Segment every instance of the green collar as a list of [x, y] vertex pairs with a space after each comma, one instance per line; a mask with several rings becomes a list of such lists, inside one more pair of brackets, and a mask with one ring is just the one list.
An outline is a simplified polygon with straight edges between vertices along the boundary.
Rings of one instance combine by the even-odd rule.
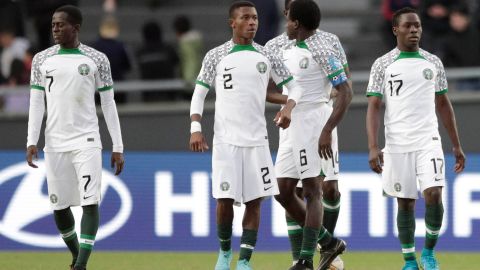
[[78, 49], [80, 48], [60, 48], [58, 52], [58, 54], [84, 54]]
[[252, 44], [243, 45], [239, 44], [234, 44], [234, 45], [230, 52], [228, 53], [232, 53], [242, 51], [257, 51]]
[[409, 52], [401, 51], [397, 58], [394, 60], [397, 60], [407, 58], [415, 58], [426, 59], [421, 55], [420, 55], [419, 51], [413, 52]]
[[306, 41], [297, 41], [296, 44], [297, 47], [305, 49], [308, 49], [308, 47], [306, 43], [304, 42]]

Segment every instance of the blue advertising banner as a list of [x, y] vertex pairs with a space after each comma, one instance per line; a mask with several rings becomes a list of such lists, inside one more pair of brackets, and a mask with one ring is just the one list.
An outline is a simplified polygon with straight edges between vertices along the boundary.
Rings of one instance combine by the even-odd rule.
[[[126, 152], [126, 170], [117, 178], [109, 167], [110, 154], [105, 151], [102, 186], [101, 221], [96, 243], [96, 250], [114, 250], [213, 251], [218, 250], [215, 219], [215, 202], [211, 196], [211, 153], [163, 152]], [[38, 160], [39, 169], [32, 169], [26, 165], [24, 151], [0, 151], [0, 250], [56, 249], [65, 247], [54, 224], [48, 196], [43, 158]], [[383, 197], [379, 176], [369, 171], [366, 154], [343, 154], [340, 158], [340, 172], [341, 210], [335, 234], [347, 241], [350, 250], [399, 250], [395, 221], [396, 202], [392, 199]], [[442, 250], [469, 251], [480, 251], [480, 167], [480, 155], [469, 154], [466, 172], [459, 175], [453, 173], [454, 159], [447, 154], [445, 167], [448, 184], [444, 190], [445, 215], [438, 248]], [[283, 208], [271, 198], [263, 202], [261, 225], [257, 247], [261, 251], [284, 251], [289, 249]], [[425, 231], [423, 199], [417, 202], [417, 245], [419, 250], [423, 245]], [[235, 207], [234, 245], [238, 245], [241, 228], [242, 207]], [[78, 231], [82, 208], [73, 207]]]

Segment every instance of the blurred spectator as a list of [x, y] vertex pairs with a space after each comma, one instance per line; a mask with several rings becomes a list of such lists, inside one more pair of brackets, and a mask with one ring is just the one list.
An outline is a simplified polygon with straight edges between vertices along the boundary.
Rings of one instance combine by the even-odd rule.
[[[163, 34], [161, 26], [156, 21], [151, 21], [144, 24], [142, 28], [143, 40], [143, 44], [137, 52], [137, 59], [139, 67], [141, 79], [147, 80], [158, 79], [173, 79], [175, 76], [175, 72], [178, 68], [179, 60], [178, 56], [174, 48], [170, 45], [165, 43], [163, 39]], [[155, 101], [169, 99], [173, 99], [173, 93], [165, 92], [145, 92], [142, 95], [144, 101]]]
[[11, 0], [0, 0], [0, 29], [14, 29], [15, 36], [25, 36], [24, 18], [23, 18], [21, 9], [17, 1]]
[[[473, 25], [467, 5], [459, 5], [453, 7], [451, 11], [449, 20], [451, 29], [447, 37], [443, 62], [448, 67], [461, 67], [480, 66], [480, 34], [477, 28]], [[480, 90], [480, 82], [478, 78], [459, 80], [457, 84], [457, 89], [462, 90]]]
[[16, 71], [18, 70], [18, 63], [14, 63], [16, 59], [22, 63], [26, 52], [29, 47], [29, 41], [22, 37], [15, 37], [15, 29], [0, 29], [0, 45], [3, 49], [0, 55], [0, 67], [1, 75], [5, 80], [10, 81], [12, 78], [12, 65], [13, 63]]
[[[118, 39], [120, 29], [117, 20], [112, 16], [107, 16], [101, 22], [99, 30], [99, 37], [92, 45], [92, 47], [104, 53], [108, 58], [110, 62], [112, 78], [115, 81], [121, 81], [125, 79], [125, 75], [131, 68], [131, 64], [124, 43]], [[125, 93], [116, 93], [115, 100], [119, 103], [123, 103], [126, 101], [126, 97]]]
[[180, 72], [182, 79], [186, 81], [192, 88], [200, 70], [203, 54], [203, 39], [201, 33], [192, 29], [190, 20], [185, 16], [182, 15], [175, 17], [173, 25], [178, 42], [178, 49], [180, 60]]
[[392, 24], [393, 14], [398, 10], [402, 8], [407, 7], [417, 8], [420, 0], [383, 0], [381, 5], [381, 9], [384, 22], [382, 29], [383, 40], [385, 43], [387, 52], [396, 46], [396, 37], [392, 33]]
[[263, 46], [268, 41], [273, 38], [277, 36], [278, 25], [280, 20], [279, 11], [276, 0], [251, 0], [251, 2], [255, 4], [258, 15], [258, 29], [254, 39], [256, 43], [258, 43]]
[[140, 71], [140, 75], [141, 79], [171, 79], [175, 77], [175, 71], [178, 65], [179, 61], [178, 55], [172, 46], [164, 42], [162, 30], [159, 24], [153, 21], [144, 24], [142, 28], [143, 40], [143, 44], [137, 52], [137, 59]]
[[423, 31], [422, 38], [422, 48], [442, 58], [443, 58], [444, 53], [443, 49], [445, 45], [447, 35], [450, 30], [449, 17], [450, 10], [455, 3], [463, 2], [463, 0], [421, 0], [421, 15]]
[[52, 42], [51, 35], [51, 22], [54, 11], [59, 7], [65, 5], [78, 5], [78, 0], [25, 0], [26, 5], [29, 16], [33, 18], [38, 41], [38, 48], [40, 51], [45, 49], [51, 46]]

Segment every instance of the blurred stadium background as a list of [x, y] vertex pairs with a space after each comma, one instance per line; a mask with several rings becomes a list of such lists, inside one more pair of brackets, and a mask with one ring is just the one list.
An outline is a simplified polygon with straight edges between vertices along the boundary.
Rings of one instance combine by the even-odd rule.
[[[59, 257], [68, 261], [66, 254], [37, 252], [66, 250], [57, 233], [50, 213], [43, 166], [36, 170], [29, 169], [23, 161], [27, 130], [29, 62], [33, 53], [49, 43], [51, 11], [61, 4], [72, 3], [81, 7], [85, 20], [79, 37], [83, 43], [105, 49], [114, 69], [115, 91], [125, 147], [126, 168], [120, 177], [114, 177], [108, 165], [111, 142], [103, 118], [100, 122], [104, 151], [104, 174], [101, 224], [95, 250], [106, 252], [93, 256], [92, 263], [97, 269], [111, 269], [99, 260], [139, 260], [146, 264], [123, 268], [148, 269], [162, 263], [153, 259], [163, 253], [165, 260], [182, 261], [183, 257], [171, 252], [193, 252], [200, 257], [187, 257], [199, 264], [170, 264], [158, 269], [209, 269], [214, 262], [214, 253], [217, 249], [213, 200], [210, 194], [211, 153], [195, 154], [188, 152], [189, 126], [189, 100], [193, 89], [188, 67], [197, 67], [193, 60], [232, 36], [227, 23], [229, 1], [213, 0], [104, 0], [17, 0], [0, 0], [0, 39], [1, 55], [0, 104], [0, 256], [0, 269], [35, 269], [28, 265], [29, 260], [46, 260], [48, 265]], [[351, 260], [350, 269], [377, 269], [370, 265], [362, 265], [361, 257], [385, 262], [379, 269], [399, 268], [401, 261], [395, 226], [395, 201], [382, 197], [379, 177], [368, 170], [365, 124], [366, 102], [364, 95], [371, 65], [376, 58], [392, 48], [391, 36], [385, 32], [389, 11], [401, 3], [416, 5], [422, 10], [437, 2], [447, 5], [447, 16], [433, 24], [425, 24], [430, 18], [424, 18], [425, 45], [436, 51], [444, 60], [449, 81], [449, 94], [455, 110], [460, 134], [467, 160], [467, 170], [459, 176], [453, 173], [454, 160], [450, 153], [451, 145], [445, 131], [441, 129], [447, 161], [445, 168], [448, 181], [444, 196], [446, 209], [439, 249], [452, 255], [445, 258], [444, 269], [480, 269], [470, 263], [480, 260], [480, 145], [477, 140], [480, 133], [480, 72], [479, 3], [475, 0], [462, 2], [465, 6], [457, 6], [461, 1], [317, 0], [322, 11], [321, 28], [339, 36], [346, 50], [353, 78], [354, 99], [347, 115], [339, 127], [342, 207], [336, 234], [347, 240], [354, 255], [346, 255], [346, 261]], [[289, 264], [288, 243], [282, 208], [271, 199], [263, 205], [261, 226], [257, 251], [279, 253], [258, 255], [259, 270], [285, 268]], [[259, 0], [258, 6], [261, 23], [263, 15], [274, 14], [260, 26], [258, 40], [283, 31], [283, 0]], [[463, 14], [468, 6], [469, 35], [462, 35], [450, 27], [450, 17], [457, 12]], [[207, 99], [204, 121], [205, 134], [211, 143], [215, 94], [212, 90]], [[422, 202], [417, 207], [417, 250], [422, 248], [424, 234]], [[276, 151], [278, 144], [278, 132], [272, 123], [269, 128], [271, 150]], [[234, 248], [238, 246], [242, 223], [236, 219]], [[266, 119], [272, 119], [278, 107], [267, 105]], [[392, 251], [394, 255], [375, 255], [377, 251]], [[398, 267], [387, 267], [392, 262], [378, 257], [391, 258]], [[129, 253], [125, 251], [145, 251], [162, 253]], [[444, 23], [441, 32], [434, 27]], [[39, 269], [61, 269], [54, 266]], [[43, 135], [38, 146], [43, 148]], [[47, 20], [46, 30], [40, 26]]]

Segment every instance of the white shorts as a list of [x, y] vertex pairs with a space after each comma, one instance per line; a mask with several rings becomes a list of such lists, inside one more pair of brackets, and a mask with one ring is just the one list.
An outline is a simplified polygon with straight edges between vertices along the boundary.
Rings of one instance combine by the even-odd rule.
[[98, 204], [101, 198], [101, 193], [100, 189], [101, 185], [102, 165], [101, 153], [102, 149], [98, 148], [88, 148], [67, 152], [45, 152], [45, 162], [46, 166], [48, 191], [51, 205], [54, 210], [60, 210], [72, 206]]
[[332, 132], [332, 147], [334, 158], [326, 160], [320, 158], [318, 150], [318, 144], [321, 132], [325, 124], [331, 115], [332, 107], [327, 104], [323, 103], [321, 104], [309, 105], [296, 108], [292, 111], [292, 120], [289, 129], [280, 129], [280, 138], [279, 147], [276, 160], [275, 169], [277, 177], [282, 178], [305, 179], [320, 176], [325, 176], [324, 181], [338, 180], [339, 174], [339, 165], [338, 142], [337, 132], [336, 127]]
[[383, 190], [385, 195], [393, 197], [413, 199], [418, 199], [418, 190], [420, 189], [422, 196], [425, 189], [436, 186], [445, 187], [445, 162], [443, 152], [441, 146], [437, 146], [431, 149], [405, 153], [384, 153], [384, 163], [382, 177], [383, 181]]
[[250, 147], [240, 147], [228, 144], [215, 144], [213, 147], [212, 164], [212, 191], [213, 197], [217, 199], [226, 198], [234, 199], [236, 206], [255, 199], [279, 194], [277, 182], [275, 175], [271, 154], [268, 145], [264, 146]]

